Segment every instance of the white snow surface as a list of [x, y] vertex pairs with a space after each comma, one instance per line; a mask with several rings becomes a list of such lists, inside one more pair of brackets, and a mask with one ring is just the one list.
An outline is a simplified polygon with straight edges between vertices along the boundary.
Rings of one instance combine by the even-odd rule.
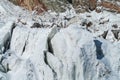
[[[120, 14], [104, 11], [100, 13], [93, 11], [89, 13], [84, 13], [76, 14], [73, 8], [63, 13], [58, 13], [49, 11], [41, 15], [37, 15], [33, 12], [30, 12], [21, 8], [10, 3], [6, 0], [1, 0], [0, 3], [0, 80], [120, 80], [120, 43], [119, 38], [120, 40], [120, 33], [119, 35], [120, 29]], [[41, 28], [30, 28], [34, 23], [38, 23], [42, 25]], [[103, 34], [106, 30], [108, 32], [104, 38]], [[91, 25], [88, 24], [91, 23]]]

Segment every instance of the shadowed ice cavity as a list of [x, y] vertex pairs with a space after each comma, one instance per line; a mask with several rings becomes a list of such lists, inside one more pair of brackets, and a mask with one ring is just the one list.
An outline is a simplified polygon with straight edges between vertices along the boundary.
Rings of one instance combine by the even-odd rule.
[[96, 48], [96, 53], [97, 59], [102, 59], [104, 56], [103, 52], [101, 48], [102, 44], [103, 43], [98, 40], [94, 40], [94, 41]]

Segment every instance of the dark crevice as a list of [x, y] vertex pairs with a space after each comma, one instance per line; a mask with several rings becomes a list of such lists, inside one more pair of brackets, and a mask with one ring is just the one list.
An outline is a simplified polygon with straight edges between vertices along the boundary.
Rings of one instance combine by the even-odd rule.
[[[11, 33], [9, 34], [8, 35], [7, 39], [5, 41], [3, 47], [4, 45], [4, 51], [2, 53], [4, 54], [6, 52], [8, 52], [6, 51], [10, 49], [10, 45], [12, 37], [13, 31], [16, 26], [14, 22], [11, 29]], [[2, 62], [5, 58], [3, 55], [0, 61], [0, 71], [3, 71], [1, 72], [7, 73], [10, 69], [9, 68], [9, 64], [6, 65], [6, 68], [2, 63]]]
[[5, 53], [10, 47], [10, 42], [11, 40], [9, 36], [8, 38], [5, 42], [4, 45], [4, 49], [3, 53]]
[[72, 77], [73, 79], [71, 80], [76, 80], [76, 66], [74, 65], [72, 69]]
[[47, 40], [48, 48], [48, 50], [49, 52], [54, 54], [53, 47], [52, 46], [51, 39], [49, 37]]
[[25, 51], [28, 39], [29, 39], [29, 32], [27, 38], [23, 47], [22, 54], [21, 54], [22, 56]]
[[67, 0], [68, 2], [72, 4], [73, 3], [72, 0]]
[[24, 46], [23, 47], [22, 54], [21, 54], [22, 56], [26, 48], [28, 38], [25, 42]]
[[25, 41], [25, 45], [24, 45], [22, 53], [24, 53], [26, 47], [26, 43]]
[[0, 60], [0, 70], [1, 72], [6, 73], [9, 71], [10, 71], [9, 66], [9, 64], [6, 65], [6, 66], [2, 64], [2, 61], [7, 57], [2, 56]]
[[96, 48], [96, 53], [97, 59], [102, 59], [104, 56], [101, 46], [102, 46], [102, 42], [101, 42], [98, 40], [94, 40], [94, 41]]
[[1, 62], [0, 65], [0, 71], [4, 73], [5, 73], [9, 72], [7, 70]]
[[4, 48], [5, 48], [3, 52], [4, 53], [8, 50], [10, 49], [10, 44], [13, 32], [13, 31], [16, 26], [16, 25], [17, 24], [13, 23], [10, 35], [7, 39], [4, 44]]
[[59, 30], [59, 27], [55, 24], [51, 25], [56, 27], [52, 28], [52, 29], [48, 36], [46, 44], [47, 47], [45, 48], [48, 50], [44, 51], [43, 50], [44, 56], [44, 60], [45, 64], [49, 66], [49, 67], [52, 71], [53, 72], [54, 80], [59, 80], [57, 78], [57, 74], [53, 68], [52, 68], [48, 62], [47, 56], [47, 52], [49, 52], [54, 55], [54, 52], [53, 47], [51, 41], [52, 39], [56, 34]]
[[108, 32], [108, 31], [109, 30], [105, 31], [104, 32], [102, 35], [103, 38], [106, 39]]
[[47, 57], [47, 51], [44, 51], [44, 60], [45, 64], [49, 66], [49, 67], [52, 71], [53, 72], [54, 80], [59, 80], [57, 78], [57, 74], [54, 69], [51, 69], [53, 68], [49, 65]]
[[47, 40], [47, 51], [53, 54], [54, 56], [54, 53], [51, 41], [52, 39], [59, 30], [58, 26], [57, 26], [53, 28], [49, 34]]
[[14, 28], [16, 27], [16, 24], [14, 22], [13, 24], [12, 27], [13, 25], [11, 32], [11, 36], [12, 36]]
[[44, 60], [47, 65], [48, 65], [47, 56], [47, 51], [44, 51]]
[[118, 35], [120, 31], [120, 30], [111, 30], [114, 35], [115, 38], [118, 39]]
[[9, 64], [7, 64], [6, 72], [10, 71], [12, 69], [9, 68]]

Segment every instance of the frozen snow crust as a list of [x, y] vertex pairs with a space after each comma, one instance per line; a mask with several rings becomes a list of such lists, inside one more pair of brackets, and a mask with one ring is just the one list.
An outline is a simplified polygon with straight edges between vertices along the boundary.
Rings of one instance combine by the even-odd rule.
[[0, 80], [120, 80], [120, 45], [119, 41], [120, 37], [120, 24], [119, 22], [120, 18], [120, 14], [113, 13], [105, 11], [98, 13], [94, 12], [88, 13], [84, 13], [76, 14], [73, 8], [63, 13], [57, 13], [49, 11], [41, 15], [35, 15], [35, 12], [32, 13], [10, 3], [6, 0], [2, 0], [0, 3]]

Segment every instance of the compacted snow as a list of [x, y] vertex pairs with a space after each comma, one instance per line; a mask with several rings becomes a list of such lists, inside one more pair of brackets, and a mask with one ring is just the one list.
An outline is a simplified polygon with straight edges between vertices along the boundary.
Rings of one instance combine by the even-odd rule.
[[120, 80], [120, 40], [119, 42], [120, 36], [120, 21], [119, 23], [120, 18], [120, 14], [104, 11], [100, 13], [96, 13], [95, 11], [88, 13], [84, 13], [76, 14], [73, 8], [63, 13], [57, 13], [49, 11], [43, 14], [39, 15], [35, 15], [35, 12], [30, 13], [30, 12], [21, 8], [10, 3], [6, 0], [1, 0], [0, 3], [0, 80]]

